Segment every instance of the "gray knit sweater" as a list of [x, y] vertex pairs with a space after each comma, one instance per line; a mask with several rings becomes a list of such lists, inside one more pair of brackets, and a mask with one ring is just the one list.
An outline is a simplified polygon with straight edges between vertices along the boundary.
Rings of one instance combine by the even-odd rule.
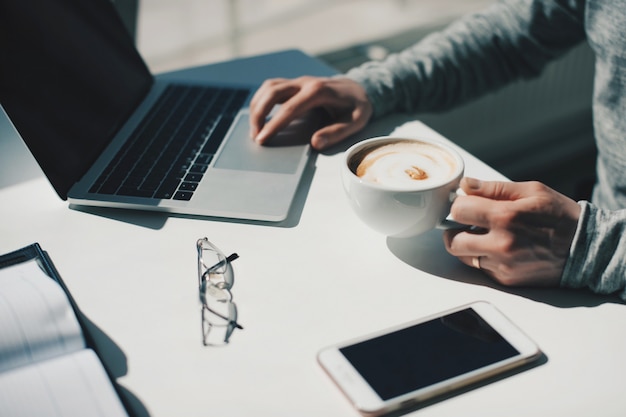
[[443, 31], [432, 35], [410, 48], [381, 62], [371, 62], [350, 71], [346, 75], [364, 85], [373, 104], [375, 118], [396, 111], [416, 112], [448, 109], [519, 79], [536, 77], [548, 63], [581, 42], [588, 42], [596, 56], [593, 104], [594, 131], [598, 150], [597, 172], [598, 180], [591, 203], [581, 200], [582, 211], [577, 230], [561, 280], [562, 286], [577, 288], [587, 287], [598, 293], [617, 293], [626, 301], [626, 12], [626, 0], [503, 0], [479, 13], [466, 16]]

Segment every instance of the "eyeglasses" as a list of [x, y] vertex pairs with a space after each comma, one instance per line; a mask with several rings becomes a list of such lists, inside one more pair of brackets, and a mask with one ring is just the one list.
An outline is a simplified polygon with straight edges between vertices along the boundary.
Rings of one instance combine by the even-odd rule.
[[234, 284], [234, 275], [231, 262], [239, 257], [235, 252], [227, 257], [205, 237], [197, 240], [199, 297], [202, 305], [202, 325], [203, 345], [208, 346], [216, 346], [228, 344], [231, 336], [235, 328], [244, 329], [241, 325], [237, 323], [237, 310], [236, 305], [232, 300], [231, 288]]

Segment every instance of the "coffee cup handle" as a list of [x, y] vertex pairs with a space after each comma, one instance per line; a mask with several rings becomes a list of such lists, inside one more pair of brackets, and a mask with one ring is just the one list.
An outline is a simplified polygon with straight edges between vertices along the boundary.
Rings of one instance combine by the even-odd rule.
[[[450, 219], [444, 219], [440, 224], [436, 226], [437, 229], [446, 230], [454, 229], [463, 231], [464, 230], [473, 230], [478, 229], [474, 226], [460, 223]], [[458, 195], [466, 195], [464, 191], [460, 188], [449, 193], [449, 200], [452, 204]]]
[[477, 226], [460, 223], [450, 219], [444, 219], [440, 224], [436, 226], [437, 229], [446, 230], [450, 230], [467, 231], [472, 232], [478, 234], [483, 234], [487, 232], [487, 229], [482, 228]]
[[445, 219], [435, 228], [444, 230], [455, 229], [471, 229], [473, 226], [465, 224], [460, 223], [450, 219]]

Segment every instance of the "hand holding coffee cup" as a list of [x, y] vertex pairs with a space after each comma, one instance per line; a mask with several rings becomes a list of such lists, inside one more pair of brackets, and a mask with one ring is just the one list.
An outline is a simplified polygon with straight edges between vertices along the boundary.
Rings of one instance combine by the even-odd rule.
[[360, 219], [373, 229], [388, 236], [399, 237], [410, 237], [423, 233], [436, 227], [444, 227], [453, 200], [464, 172], [464, 162], [460, 155], [450, 147], [432, 140], [420, 139], [408, 139], [397, 137], [378, 137], [365, 140], [354, 145], [345, 152], [342, 168], [343, 185], [352, 208]]

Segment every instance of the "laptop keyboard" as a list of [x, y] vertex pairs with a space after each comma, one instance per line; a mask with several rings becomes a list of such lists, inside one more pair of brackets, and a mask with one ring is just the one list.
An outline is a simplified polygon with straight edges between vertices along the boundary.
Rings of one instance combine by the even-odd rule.
[[138, 127], [90, 189], [91, 193], [122, 195], [162, 199], [190, 200], [233, 121], [249, 94], [249, 90], [198, 86], [170, 85], [155, 104], [150, 113]]

